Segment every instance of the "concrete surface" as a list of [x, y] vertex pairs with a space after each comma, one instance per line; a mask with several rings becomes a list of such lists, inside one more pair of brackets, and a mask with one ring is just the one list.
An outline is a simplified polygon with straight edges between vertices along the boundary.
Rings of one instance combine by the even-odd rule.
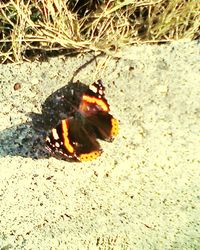
[[[80, 80], [88, 84], [100, 77], [105, 83], [107, 97], [111, 106], [111, 113], [120, 120], [120, 134], [112, 143], [100, 142], [105, 152], [96, 161], [82, 163], [71, 163], [49, 157], [42, 153], [41, 141], [33, 129], [29, 113], [41, 113], [41, 106], [48, 96], [69, 82], [76, 70], [92, 58], [91, 55], [65, 58], [53, 58], [48, 62], [35, 62], [18, 65], [0, 65], [0, 101], [1, 105], [0, 120], [0, 223], [0, 250], [15, 249], [133, 249], [139, 250], [158, 249], [166, 250], [177, 249], [200, 249], [200, 56], [200, 45], [197, 41], [156, 46], [147, 45], [127, 48], [114, 59], [107, 61], [107, 66], [103, 71], [99, 66], [105, 58], [100, 58], [80, 70], [75, 76], [75, 80]], [[15, 83], [21, 83], [21, 89], [14, 90]]]

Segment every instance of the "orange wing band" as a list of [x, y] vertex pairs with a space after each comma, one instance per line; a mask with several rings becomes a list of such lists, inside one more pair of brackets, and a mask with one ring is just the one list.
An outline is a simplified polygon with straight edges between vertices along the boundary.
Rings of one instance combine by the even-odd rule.
[[69, 134], [68, 131], [68, 122], [66, 120], [62, 120], [62, 129], [63, 133], [64, 145], [68, 151], [72, 154], [74, 153], [74, 149], [73, 147], [70, 143], [68, 135]]
[[117, 119], [113, 118], [112, 119], [111, 121], [112, 125], [111, 136], [113, 136], [113, 137], [117, 135], [118, 135], [119, 131], [119, 123]]
[[83, 101], [90, 103], [96, 104], [100, 106], [101, 107], [103, 111], [108, 112], [109, 110], [109, 105], [102, 100], [95, 97], [91, 97], [86, 95], [83, 95], [82, 100], [83, 98]]
[[90, 161], [95, 159], [99, 156], [101, 155], [101, 151], [94, 151], [90, 153], [81, 154], [78, 158], [81, 162], [86, 161]]

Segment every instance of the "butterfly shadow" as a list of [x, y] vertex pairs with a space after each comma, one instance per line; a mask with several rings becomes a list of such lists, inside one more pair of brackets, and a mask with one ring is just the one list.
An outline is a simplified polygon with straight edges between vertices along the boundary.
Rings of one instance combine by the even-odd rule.
[[41, 114], [32, 112], [27, 114], [31, 118], [31, 122], [23, 123], [17, 126], [11, 127], [0, 132], [0, 156], [4, 157], [9, 155], [14, 156], [29, 157], [33, 159], [44, 159], [50, 157], [49, 153], [45, 150], [45, 139], [50, 129], [58, 124], [60, 120], [67, 118], [70, 114], [77, 110], [79, 105], [82, 94], [88, 87], [79, 81], [76, 82], [70, 82], [63, 87], [57, 90], [48, 97], [47, 98], [42, 105], [42, 110]]

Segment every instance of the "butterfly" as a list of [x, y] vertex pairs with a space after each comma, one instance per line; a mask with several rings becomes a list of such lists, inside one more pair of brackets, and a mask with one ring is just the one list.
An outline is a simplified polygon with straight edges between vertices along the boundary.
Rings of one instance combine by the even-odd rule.
[[65, 119], [61, 120], [50, 132], [45, 139], [46, 143], [46, 149], [54, 155], [58, 156], [66, 160], [78, 161], [82, 162], [92, 160], [97, 158], [103, 152], [97, 139], [102, 139], [110, 142], [115, 138], [118, 133], [119, 128], [119, 124], [118, 120], [113, 117], [109, 112], [110, 110], [108, 102], [105, 96], [105, 88], [103, 84], [102, 80], [98, 80], [93, 83], [89, 85], [81, 95], [79, 104], [77, 109], [72, 113]]

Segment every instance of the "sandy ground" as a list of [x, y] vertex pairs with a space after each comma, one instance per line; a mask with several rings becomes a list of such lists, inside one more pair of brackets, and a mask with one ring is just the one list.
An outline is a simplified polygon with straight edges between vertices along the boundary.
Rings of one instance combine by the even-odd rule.
[[[74, 79], [90, 84], [95, 78], [102, 78], [105, 83], [107, 97], [111, 106], [111, 113], [120, 120], [120, 134], [112, 143], [100, 142], [105, 152], [95, 161], [83, 163], [70, 163], [50, 157], [42, 156], [38, 148], [38, 142], [29, 116], [30, 112], [41, 113], [41, 105], [49, 95], [69, 82], [76, 70], [92, 58], [91, 56], [63, 58], [53, 58], [48, 62], [36, 62], [19, 65], [0, 65], [0, 101], [1, 105], [0, 122], [0, 138], [1, 142], [0, 155], [0, 250], [15, 249], [133, 249], [139, 250], [146, 249], [200, 249], [200, 102], [200, 44], [195, 43], [174, 43], [170, 45], [154, 46], [143, 46], [128, 48], [118, 55], [118, 59], [110, 60], [105, 71], [97, 71], [95, 60], [76, 74]], [[21, 83], [21, 88], [14, 91], [14, 83]], [[102, 62], [105, 58], [98, 58], [97, 62]]]

